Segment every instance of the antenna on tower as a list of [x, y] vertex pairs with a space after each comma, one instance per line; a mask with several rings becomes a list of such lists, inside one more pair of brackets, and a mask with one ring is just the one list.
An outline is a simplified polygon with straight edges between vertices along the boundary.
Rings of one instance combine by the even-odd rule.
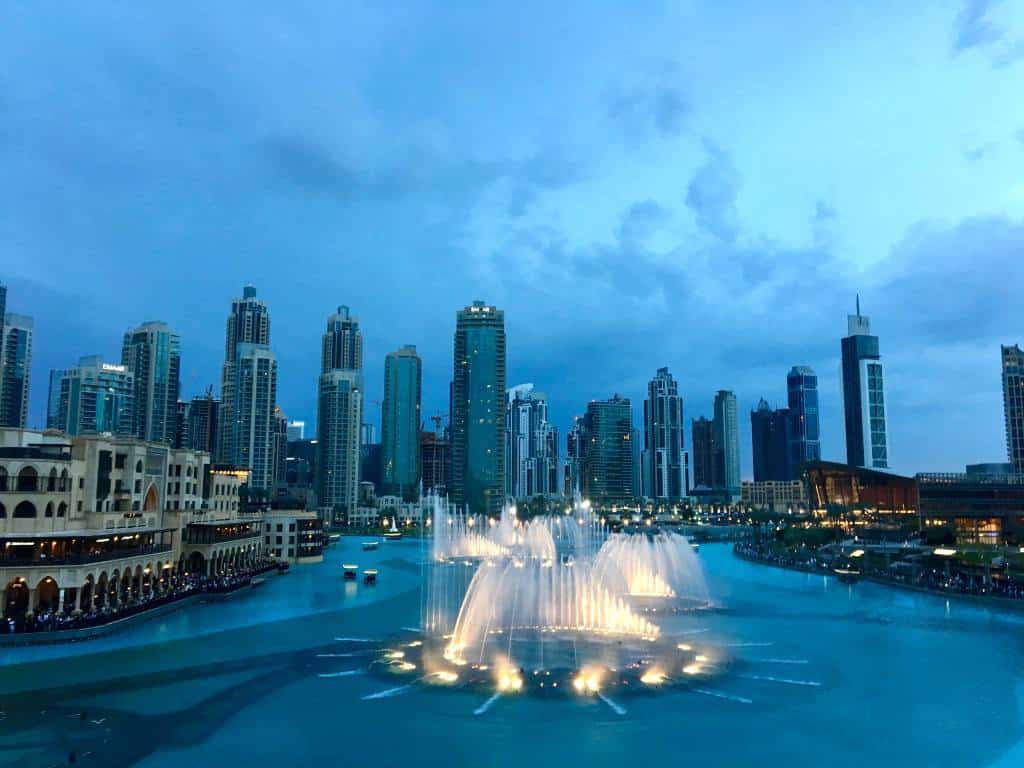
[[859, 291], [856, 295], [856, 313], [858, 317], [859, 317], [861, 313], [860, 312]]

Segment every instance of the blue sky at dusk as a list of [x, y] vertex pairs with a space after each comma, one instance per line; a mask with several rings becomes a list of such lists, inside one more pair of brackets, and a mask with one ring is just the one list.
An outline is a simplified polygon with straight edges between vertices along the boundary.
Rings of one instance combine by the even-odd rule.
[[745, 3], [726, 1], [658, 3], [10, 3], [0, 13], [0, 279], [8, 284], [8, 311], [34, 315], [36, 328], [30, 423], [44, 423], [47, 372], [95, 352], [117, 360], [123, 331], [147, 319], [165, 320], [183, 337], [182, 397], [219, 383], [229, 302], [251, 281], [270, 308], [282, 408], [313, 425], [320, 338], [327, 315], [345, 303], [359, 316], [364, 334], [368, 421], [376, 420], [386, 352], [414, 342], [424, 358], [424, 413], [447, 412], [455, 310], [480, 297], [506, 310], [510, 383], [531, 382], [548, 394], [561, 432], [590, 399], [621, 393], [633, 399], [637, 424], [646, 381], [665, 364], [681, 382], [687, 418], [710, 414], [715, 389], [732, 388], [739, 398], [744, 476], [750, 475], [749, 411], [762, 396], [784, 405], [786, 372], [794, 364], [811, 365], [820, 375], [824, 458], [843, 458], [838, 344], [858, 290], [887, 362], [891, 461], [895, 471], [957, 470], [970, 461], [1005, 460], [998, 344], [1024, 341], [1024, 2]]

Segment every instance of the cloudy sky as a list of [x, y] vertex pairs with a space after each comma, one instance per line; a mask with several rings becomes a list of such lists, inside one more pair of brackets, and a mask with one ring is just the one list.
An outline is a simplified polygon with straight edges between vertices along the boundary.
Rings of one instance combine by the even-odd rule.
[[789, 366], [809, 364], [820, 373], [824, 456], [844, 457], [838, 381], [839, 343], [857, 291], [881, 341], [888, 372], [892, 464], [897, 471], [956, 470], [968, 461], [1005, 459], [998, 344], [1024, 341], [1024, 5], [1013, 0], [768, 4], [725, 0], [625, 3], [179, 3], [8, 3], [0, 14], [0, 276], [9, 285], [8, 310], [36, 317], [31, 422], [44, 422], [47, 371], [96, 352], [117, 359], [124, 330], [146, 319], [165, 319], [183, 336], [183, 397], [219, 382], [225, 318], [232, 298], [250, 281], [272, 308], [272, 347], [280, 360], [279, 402], [290, 416], [314, 423], [321, 326], [336, 304], [349, 304], [362, 321], [366, 348], [367, 420], [376, 420], [385, 352], [415, 342], [424, 358], [424, 413], [446, 412], [455, 310], [479, 297], [506, 309], [510, 383], [531, 382], [548, 394], [560, 430], [591, 400], [620, 392], [632, 398], [637, 422], [646, 380], [664, 364], [681, 380], [687, 418], [709, 413], [715, 389], [732, 388], [740, 399], [744, 476], [750, 472], [749, 411], [761, 396], [782, 405]]

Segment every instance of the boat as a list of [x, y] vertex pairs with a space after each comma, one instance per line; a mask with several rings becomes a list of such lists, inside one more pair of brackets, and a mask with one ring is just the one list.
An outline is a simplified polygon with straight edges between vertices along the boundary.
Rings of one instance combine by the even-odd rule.
[[282, 561], [277, 563], [276, 567], [279, 573], [282, 574], [289, 572], [290, 564], [286, 561]]
[[330, 545], [335, 545], [340, 541], [341, 535], [336, 533], [332, 534], [329, 534], [328, 539]]
[[257, 587], [261, 586], [266, 583], [266, 579], [262, 577], [253, 577], [250, 581], [251, 587]]
[[379, 542], [375, 540], [371, 541], [364, 541], [362, 544], [362, 549], [365, 551], [372, 551], [377, 549], [379, 545]]
[[358, 565], [352, 564], [343, 564], [343, 579], [346, 581], [352, 581], [356, 580], [358, 572]]
[[833, 569], [839, 581], [843, 583], [855, 583], [859, 580], [861, 573], [860, 569], [850, 566], [840, 566]]
[[395, 530], [391, 530], [393, 531], [388, 531], [382, 534], [383, 538], [387, 541], [391, 541], [400, 540], [403, 536], [402, 532]]
[[365, 569], [363, 572], [363, 583], [367, 585], [375, 585], [377, 581], [378, 570], [374, 569]]

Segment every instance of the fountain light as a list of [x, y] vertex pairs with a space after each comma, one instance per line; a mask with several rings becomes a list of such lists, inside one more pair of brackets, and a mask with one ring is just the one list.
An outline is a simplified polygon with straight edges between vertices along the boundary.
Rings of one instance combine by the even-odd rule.
[[702, 654], [697, 654], [695, 657], [695, 661], [698, 662], [706, 662], [708, 661], [708, 657], [706, 655]]
[[684, 643], [681, 643], [677, 645], [677, 649], [684, 651], [690, 651], [692, 650], [692, 646], [688, 644]]
[[506, 670], [499, 675], [498, 682], [498, 690], [503, 692], [512, 691], [518, 691], [522, 689], [523, 683], [522, 678], [516, 673], [510, 670]]
[[385, 655], [386, 658], [393, 659], [399, 659], [404, 658], [405, 654], [403, 651], [397, 650], [391, 650], [393, 651], [388, 651]]
[[667, 675], [656, 669], [649, 669], [641, 676], [640, 681], [646, 685], [658, 685], [667, 680]]
[[683, 673], [689, 675], [695, 675], [699, 674], [702, 670], [701, 665], [696, 663], [686, 664], [682, 669]]
[[440, 682], [451, 684], [458, 680], [458, 674], [452, 671], [446, 670], [441, 670], [433, 673], [432, 677]]

